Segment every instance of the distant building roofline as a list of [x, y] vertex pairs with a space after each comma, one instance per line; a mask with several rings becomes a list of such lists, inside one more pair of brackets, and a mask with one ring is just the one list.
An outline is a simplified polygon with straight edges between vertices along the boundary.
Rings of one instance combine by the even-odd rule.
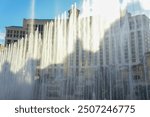
[[[130, 16], [133, 17], [143, 16], [149, 19], [150, 19], [146, 14], [142, 13], [140, 14], [134, 14]], [[131, 14], [131, 13], [130, 12], [130, 14]]]
[[31, 20], [44, 21], [51, 21], [55, 19], [28, 19], [24, 18], [23, 20]]
[[8, 26], [5, 28], [18, 28], [22, 29], [24, 27], [20, 26]]

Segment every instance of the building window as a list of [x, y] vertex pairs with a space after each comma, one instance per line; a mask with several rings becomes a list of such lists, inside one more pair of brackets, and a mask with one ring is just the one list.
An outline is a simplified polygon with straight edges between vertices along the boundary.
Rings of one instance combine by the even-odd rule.
[[10, 30], [7, 30], [7, 33], [10, 33]]
[[7, 40], [7, 42], [5, 43], [10, 44], [11, 42], [11, 40]]
[[135, 26], [134, 21], [130, 21], [129, 24], [130, 30], [133, 30], [134, 28], [134, 24]]
[[6, 33], [7, 37], [12, 37], [12, 30], [7, 30], [7, 35]]

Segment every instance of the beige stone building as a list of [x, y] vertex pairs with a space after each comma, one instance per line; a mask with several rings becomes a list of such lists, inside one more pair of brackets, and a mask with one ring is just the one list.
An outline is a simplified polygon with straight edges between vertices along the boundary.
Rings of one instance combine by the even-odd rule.
[[29, 19], [24, 19], [23, 22], [23, 27], [27, 35], [28, 34], [31, 32], [32, 26], [32, 21], [34, 25], [33, 26], [34, 31], [38, 30], [39, 34], [40, 32], [42, 36], [43, 35], [44, 29], [44, 25], [45, 25], [49, 22], [54, 21], [54, 19], [33, 19], [35, 20]]
[[32, 24], [33, 21], [34, 23], [33, 29], [35, 30], [38, 30], [39, 32], [39, 34], [40, 32], [42, 37], [43, 35], [44, 29], [44, 25], [48, 22], [53, 21], [53, 19], [33, 19], [35, 20], [29, 19], [24, 19], [23, 22], [23, 26], [12, 26], [6, 27], [6, 32], [5, 41], [5, 45], [7, 45], [11, 43], [17, 42], [19, 39], [23, 38], [31, 32]]
[[10, 27], [6, 27], [6, 32], [5, 41], [5, 45], [16, 42], [17, 40], [25, 37], [25, 31], [23, 27], [17, 26], [8, 26]]

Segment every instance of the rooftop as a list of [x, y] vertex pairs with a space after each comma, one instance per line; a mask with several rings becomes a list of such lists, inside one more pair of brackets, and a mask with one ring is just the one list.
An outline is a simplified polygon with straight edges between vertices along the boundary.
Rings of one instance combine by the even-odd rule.
[[22, 29], [24, 27], [20, 26], [9, 26], [5, 28], [18, 28]]
[[25, 19], [24, 17], [24, 20], [31, 20], [44, 21], [51, 21], [55, 19]]

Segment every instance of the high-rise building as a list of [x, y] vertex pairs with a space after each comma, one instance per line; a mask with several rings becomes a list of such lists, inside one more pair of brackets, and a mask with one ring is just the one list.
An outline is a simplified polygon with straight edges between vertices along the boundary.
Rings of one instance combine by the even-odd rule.
[[144, 56], [144, 54], [148, 52], [149, 50], [150, 52], [150, 19], [145, 15], [138, 15], [134, 16], [129, 16], [129, 35], [131, 50], [131, 55], [132, 61], [133, 63], [137, 63], [141, 62]]
[[101, 65], [111, 65], [115, 64], [122, 65], [128, 65], [129, 63], [129, 62], [133, 64], [134, 65], [141, 63], [143, 59], [145, 53], [149, 52], [150, 50], [150, 19], [145, 15], [137, 15], [133, 16], [129, 13], [117, 21], [113, 24], [111, 26], [106, 32], [104, 35], [104, 38], [102, 43], [100, 46], [100, 61]]

